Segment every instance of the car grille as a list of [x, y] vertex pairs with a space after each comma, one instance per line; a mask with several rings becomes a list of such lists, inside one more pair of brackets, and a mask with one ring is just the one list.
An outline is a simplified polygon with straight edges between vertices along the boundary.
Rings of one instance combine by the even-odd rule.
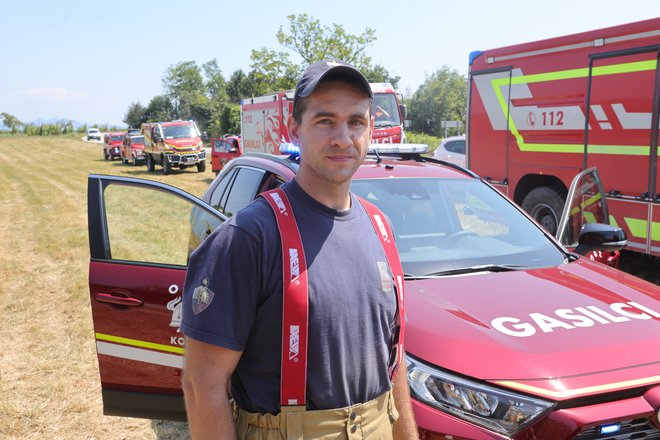
[[618, 422], [621, 424], [621, 428], [618, 432], [610, 434], [601, 434], [598, 426], [584, 431], [574, 438], [577, 440], [594, 440], [598, 439], [617, 440], [651, 440], [660, 439], [660, 431], [653, 426], [647, 418], [641, 418], [637, 419], [629, 420]]

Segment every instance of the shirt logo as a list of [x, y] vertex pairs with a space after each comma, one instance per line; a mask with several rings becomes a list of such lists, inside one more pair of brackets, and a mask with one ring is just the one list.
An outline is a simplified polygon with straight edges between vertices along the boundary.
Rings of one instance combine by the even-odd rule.
[[382, 237], [385, 242], [389, 242], [389, 235], [386, 228], [380, 215], [376, 214], [374, 217]]
[[290, 268], [290, 281], [292, 282], [298, 278], [300, 273], [298, 250], [294, 248], [289, 248]]
[[298, 362], [299, 348], [299, 325], [290, 325], [289, 346], [289, 360], [294, 360], [294, 362]]
[[271, 193], [270, 195], [276, 204], [281, 214], [286, 214], [286, 207], [284, 203], [279, 194], [275, 193]]

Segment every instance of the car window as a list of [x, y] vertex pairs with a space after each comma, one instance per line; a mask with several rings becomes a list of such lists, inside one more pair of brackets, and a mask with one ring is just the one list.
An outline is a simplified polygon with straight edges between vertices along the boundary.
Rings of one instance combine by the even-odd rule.
[[212, 206], [216, 209], [222, 212], [224, 208], [226, 201], [225, 192], [231, 180], [235, 177], [239, 167], [235, 167], [228, 172], [223, 174], [220, 182], [216, 185], [215, 189], [211, 195], [209, 203]]
[[160, 191], [120, 185], [111, 185], [106, 188], [104, 194], [110, 252], [112, 260], [120, 260], [185, 266], [187, 262], [188, 239], [190, 230], [191, 205], [185, 200]]
[[402, 264], [406, 273], [422, 276], [446, 270], [468, 267], [483, 264], [521, 265], [527, 267], [545, 267], [562, 264], [565, 255], [546, 235], [500, 194], [477, 179], [399, 178], [395, 179], [372, 179], [354, 180], [351, 189], [358, 195], [377, 205], [388, 217], [394, 230]]
[[445, 147], [447, 151], [460, 154], [465, 154], [465, 140], [458, 140], [454, 141], [449, 141], [446, 145]]
[[238, 167], [237, 175], [233, 180], [229, 189], [226, 203], [222, 211], [228, 218], [255, 199], [261, 186], [264, 176], [264, 171], [252, 168], [242, 167]]

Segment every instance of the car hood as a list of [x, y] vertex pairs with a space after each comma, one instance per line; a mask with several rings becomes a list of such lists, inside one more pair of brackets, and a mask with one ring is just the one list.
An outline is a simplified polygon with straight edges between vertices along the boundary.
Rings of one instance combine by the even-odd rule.
[[647, 380], [635, 384], [660, 383], [660, 287], [609, 267], [581, 258], [574, 262], [556, 267], [523, 271], [473, 274], [406, 282], [406, 325], [405, 346], [407, 353], [433, 365], [479, 379], [558, 399], [607, 390], [629, 386], [632, 381]]

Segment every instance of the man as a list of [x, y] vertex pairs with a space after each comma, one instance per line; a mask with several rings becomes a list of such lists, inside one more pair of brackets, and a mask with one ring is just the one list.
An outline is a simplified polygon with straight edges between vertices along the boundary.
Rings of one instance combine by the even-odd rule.
[[[393, 359], [401, 359], [397, 339], [402, 313], [399, 293], [390, 256], [376, 233], [366, 209], [350, 191], [351, 178], [364, 159], [373, 133], [372, 94], [368, 81], [352, 66], [341, 61], [327, 60], [309, 65], [295, 89], [293, 114], [287, 125], [293, 142], [301, 148], [300, 168], [294, 180], [282, 186], [281, 192], [261, 198], [240, 211], [217, 230], [192, 254], [185, 286], [182, 330], [187, 339], [183, 381], [190, 431], [194, 439], [305, 439], [322, 438], [345, 439], [417, 439], [403, 363], [392, 379]], [[307, 289], [303, 297], [306, 327], [286, 326], [290, 286]], [[282, 252], [282, 246], [291, 251], [284, 221], [293, 221], [293, 230], [299, 232], [303, 252]], [[236, 425], [228, 397], [230, 386], [239, 419]], [[292, 397], [287, 394], [292, 387], [303, 394]], [[292, 277], [282, 274], [291, 264]], [[295, 217], [285, 218], [290, 207]], [[296, 388], [288, 385], [297, 381], [303, 385]], [[305, 365], [297, 364], [300, 352]]]

